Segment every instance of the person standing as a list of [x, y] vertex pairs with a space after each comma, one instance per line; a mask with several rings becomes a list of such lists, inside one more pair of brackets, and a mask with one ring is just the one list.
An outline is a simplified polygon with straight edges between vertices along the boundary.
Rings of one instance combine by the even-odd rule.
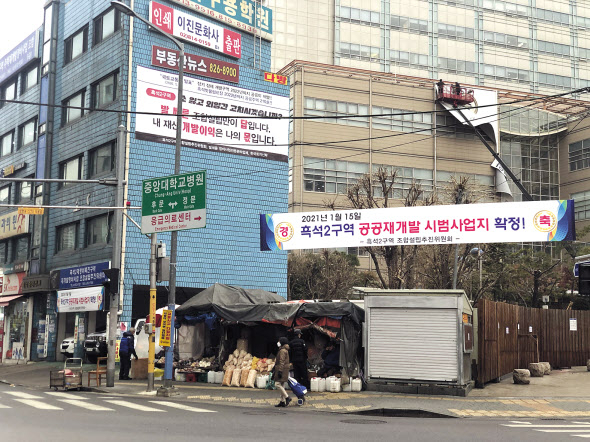
[[310, 391], [310, 387], [307, 366], [307, 347], [305, 342], [302, 338], [302, 333], [300, 329], [294, 329], [295, 338], [289, 342], [290, 352], [290, 360], [293, 366], [294, 376], [299, 383], [303, 385]]
[[275, 381], [275, 385], [280, 394], [280, 402], [274, 407], [287, 407], [291, 401], [291, 399], [288, 395], [284, 387], [284, 383], [288, 382], [290, 361], [289, 358], [289, 347], [287, 338], [281, 337], [277, 345], [279, 348], [276, 358], [275, 363], [273, 380]]
[[124, 332], [120, 343], [119, 352], [120, 365], [119, 380], [132, 380], [129, 377], [129, 373], [131, 365], [131, 356], [133, 355], [137, 361], [138, 358], [134, 346], [134, 339], [135, 329], [130, 327], [130, 331]]

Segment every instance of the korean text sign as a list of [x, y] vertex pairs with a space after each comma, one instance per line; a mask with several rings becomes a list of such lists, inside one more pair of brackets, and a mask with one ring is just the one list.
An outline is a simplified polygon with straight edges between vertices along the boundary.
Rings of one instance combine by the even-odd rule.
[[571, 240], [575, 239], [573, 200], [545, 201], [438, 206], [428, 206], [279, 214], [260, 215], [261, 235], [261, 250], [283, 250], [325, 248], [448, 244], [471, 243], [484, 243], [537, 242]]
[[38, 45], [38, 31], [35, 31], [13, 49], [10, 52], [0, 59], [0, 82], [2, 82], [13, 74], [20, 70], [23, 67], [30, 61], [37, 57]]
[[[239, 83], [239, 65], [209, 58], [191, 54], [185, 53], [184, 73], [223, 80], [230, 82]], [[152, 65], [178, 71], [179, 69], [179, 51], [156, 46], [152, 46]]]
[[172, 311], [165, 309], [162, 312], [162, 319], [160, 331], [159, 345], [162, 347], [169, 347], [171, 338], [171, 329]]
[[29, 232], [29, 215], [22, 214], [18, 214], [18, 210], [0, 216], [0, 240], [14, 236], [23, 234]]
[[148, 179], [142, 182], [142, 218], [141, 229], [143, 234], [198, 228], [206, 227], [206, 171], [199, 171], [185, 174]]
[[211, 18], [222, 22], [246, 32], [253, 34], [257, 34], [269, 41], [272, 37], [272, 28], [273, 18], [271, 9], [262, 5], [254, 0], [170, 0], [173, 2]]
[[103, 309], [104, 301], [104, 287], [88, 287], [84, 288], [71, 290], [62, 290], [57, 292], [57, 308], [59, 313], [87, 311], [98, 311]]
[[222, 27], [181, 11], [153, 1], [150, 4], [150, 22], [160, 29], [164, 32], [178, 38], [223, 54], [237, 58], [241, 58], [241, 34]]
[[59, 270], [59, 289], [62, 290], [100, 285], [107, 279], [103, 271], [110, 268], [110, 262], [107, 261], [99, 263], [63, 269]]
[[[212, 151], [286, 162], [288, 158], [289, 128], [289, 98], [262, 92], [240, 88], [236, 86], [209, 82], [200, 79], [184, 77], [183, 93], [184, 97], [183, 112], [188, 117], [183, 118], [182, 135], [182, 146]], [[174, 145], [176, 140], [176, 102], [178, 75], [159, 71], [139, 66], [137, 70], [137, 111], [161, 114], [157, 115], [138, 114], [136, 122], [136, 135], [137, 139]], [[266, 117], [248, 120], [247, 116]]]

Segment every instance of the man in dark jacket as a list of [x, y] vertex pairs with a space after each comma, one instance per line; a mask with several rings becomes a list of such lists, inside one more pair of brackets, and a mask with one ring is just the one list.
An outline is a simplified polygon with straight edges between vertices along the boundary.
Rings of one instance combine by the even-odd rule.
[[321, 356], [324, 361], [324, 365], [318, 372], [318, 377], [328, 377], [340, 372], [340, 367], [339, 363], [340, 357], [340, 351], [339, 346], [332, 342], [326, 347]]
[[132, 380], [129, 377], [129, 372], [131, 365], [131, 355], [133, 355], [137, 361], [138, 358], [134, 346], [134, 335], [136, 329], [132, 328], [128, 331], [123, 333], [123, 336], [120, 343], [119, 351], [120, 367], [119, 380]]
[[310, 386], [307, 365], [307, 347], [305, 341], [301, 338], [302, 334], [300, 329], [294, 329], [295, 338], [289, 343], [290, 351], [290, 360], [293, 366], [294, 376], [299, 383], [303, 385], [309, 390]]

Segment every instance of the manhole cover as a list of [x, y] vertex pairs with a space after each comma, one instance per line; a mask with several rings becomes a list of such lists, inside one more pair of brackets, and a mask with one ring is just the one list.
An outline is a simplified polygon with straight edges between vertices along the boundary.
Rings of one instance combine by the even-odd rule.
[[342, 420], [339, 422], [350, 424], [383, 424], [387, 423], [386, 421], [371, 419], [345, 419], [347, 420]]
[[243, 413], [243, 414], [248, 415], [282, 415], [286, 414], [285, 412], [270, 410], [266, 411], [264, 410], [260, 410], [258, 411], [248, 411]]

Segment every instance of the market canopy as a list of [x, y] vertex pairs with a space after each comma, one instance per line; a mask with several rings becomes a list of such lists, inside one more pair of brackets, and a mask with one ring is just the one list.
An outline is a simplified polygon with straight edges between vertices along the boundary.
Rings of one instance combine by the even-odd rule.
[[219, 313], [216, 309], [233, 308], [250, 308], [254, 306], [267, 305], [271, 303], [285, 302], [284, 298], [274, 293], [258, 289], [247, 289], [237, 286], [216, 283], [202, 291], [184, 303], [176, 310], [177, 314], [186, 316], [191, 315], [196, 315], [200, 313], [213, 311]]

